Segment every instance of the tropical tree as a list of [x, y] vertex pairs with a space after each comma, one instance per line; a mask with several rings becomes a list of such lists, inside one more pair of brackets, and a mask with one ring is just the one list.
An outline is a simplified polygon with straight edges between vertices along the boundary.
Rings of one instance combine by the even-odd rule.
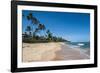
[[43, 34], [45, 29], [46, 29], [45, 25], [40, 23], [38, 26], [37, 31], [38, 32], [44, 31], [43, 32]]
[[32, 30], [30, 26], [27, 26], [26, 31], [27, 31], [29, 36], [33, 35], [31, 34], [31, 30]]
[[50, 30], [48, 30], [46, 31], [47, 35], [47, 40], [50, 40], [48, 41], [52, 40], [52, 32], [51, 34]]
[[33, 34], [33, 38], [35, 36], [37, 29], [39, 23], [40, 23], [38, 19], [34, 17], [32, 13], [30, 13], [27, 15], [27, 19], [29, 22], [30, 20], [33, 28], [32, 27]]
[[44, 24], [39, 24], [38, 28], [41, 30], [45, 30], [46, 28]]
[[39, 30], [37, 27], [33, 33], [33, 38], [37, 37], [36, 36], [36, 34]]

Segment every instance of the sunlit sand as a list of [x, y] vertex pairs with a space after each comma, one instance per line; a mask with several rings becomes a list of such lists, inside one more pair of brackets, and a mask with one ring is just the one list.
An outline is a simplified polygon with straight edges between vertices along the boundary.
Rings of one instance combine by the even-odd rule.
[[69, 48], [71, 47], [67, 44], [59, 42], [51, 43], [53, 42], [49, 43], [51, 42], [47, 43], [34, 43], [36, 44], [32, 43], [34, 44], [27, 43], [23, 43], [23, 48], [22, 53], [23, 51], [22, 57], [22, 61], [25, 62], [29, 62], [44, 61], [52, 61], [67, 60], [76, 60], [85, 59], [89, 59], [89, 54], [88, 54], [84, 52], [79, 48]]

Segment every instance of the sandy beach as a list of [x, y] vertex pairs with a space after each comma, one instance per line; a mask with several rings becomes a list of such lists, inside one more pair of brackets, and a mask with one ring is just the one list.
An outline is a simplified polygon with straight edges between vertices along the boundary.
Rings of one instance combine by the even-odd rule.
[[52, 43], [34, 43], [36, 44], [23, 43], [22, 56], [22, 60], [23, 62], [27, 62], [42, 61], [54, 61], [58, 60], [56, 61], [61, 60], [76, 60], [85, 59], [89, 59], [89, 53], [88, 55], [86, 51], [86, 53], [84, 52], [79, 48], [69, 48], [71, 47], [67, 44], [59, 42], [54, 42], [56, 43], [50, 42]]

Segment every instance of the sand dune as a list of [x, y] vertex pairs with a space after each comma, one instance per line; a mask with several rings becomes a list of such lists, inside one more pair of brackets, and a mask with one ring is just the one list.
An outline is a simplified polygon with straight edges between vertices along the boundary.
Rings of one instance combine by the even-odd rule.
[[23, 57], [22, 61], [25, 62], [41, 61], [47, 61], [62, 60], [72, 60], [85, 59], [89, 59], [89, 55], [88, 55], [80, 50], [79, 48], [75, 48], [73, 49], [69, 47], [69, 45], [59, 42], [57, 43], [37, 43], [33, 44], [23, 43], [23, 48], [22, 59]]

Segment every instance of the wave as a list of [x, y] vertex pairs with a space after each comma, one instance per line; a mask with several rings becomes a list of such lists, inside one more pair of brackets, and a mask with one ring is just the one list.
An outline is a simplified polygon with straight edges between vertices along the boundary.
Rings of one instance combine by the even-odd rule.
[[82, 46], [86, 44], [80, 43], [76, 45]]
[[67, 43], [65, 44], [69, 44], [72, 48], [79, 47], [83, 49], [88, 48], [90, 48], [90, 42], [69, 42], [71, 43]]

